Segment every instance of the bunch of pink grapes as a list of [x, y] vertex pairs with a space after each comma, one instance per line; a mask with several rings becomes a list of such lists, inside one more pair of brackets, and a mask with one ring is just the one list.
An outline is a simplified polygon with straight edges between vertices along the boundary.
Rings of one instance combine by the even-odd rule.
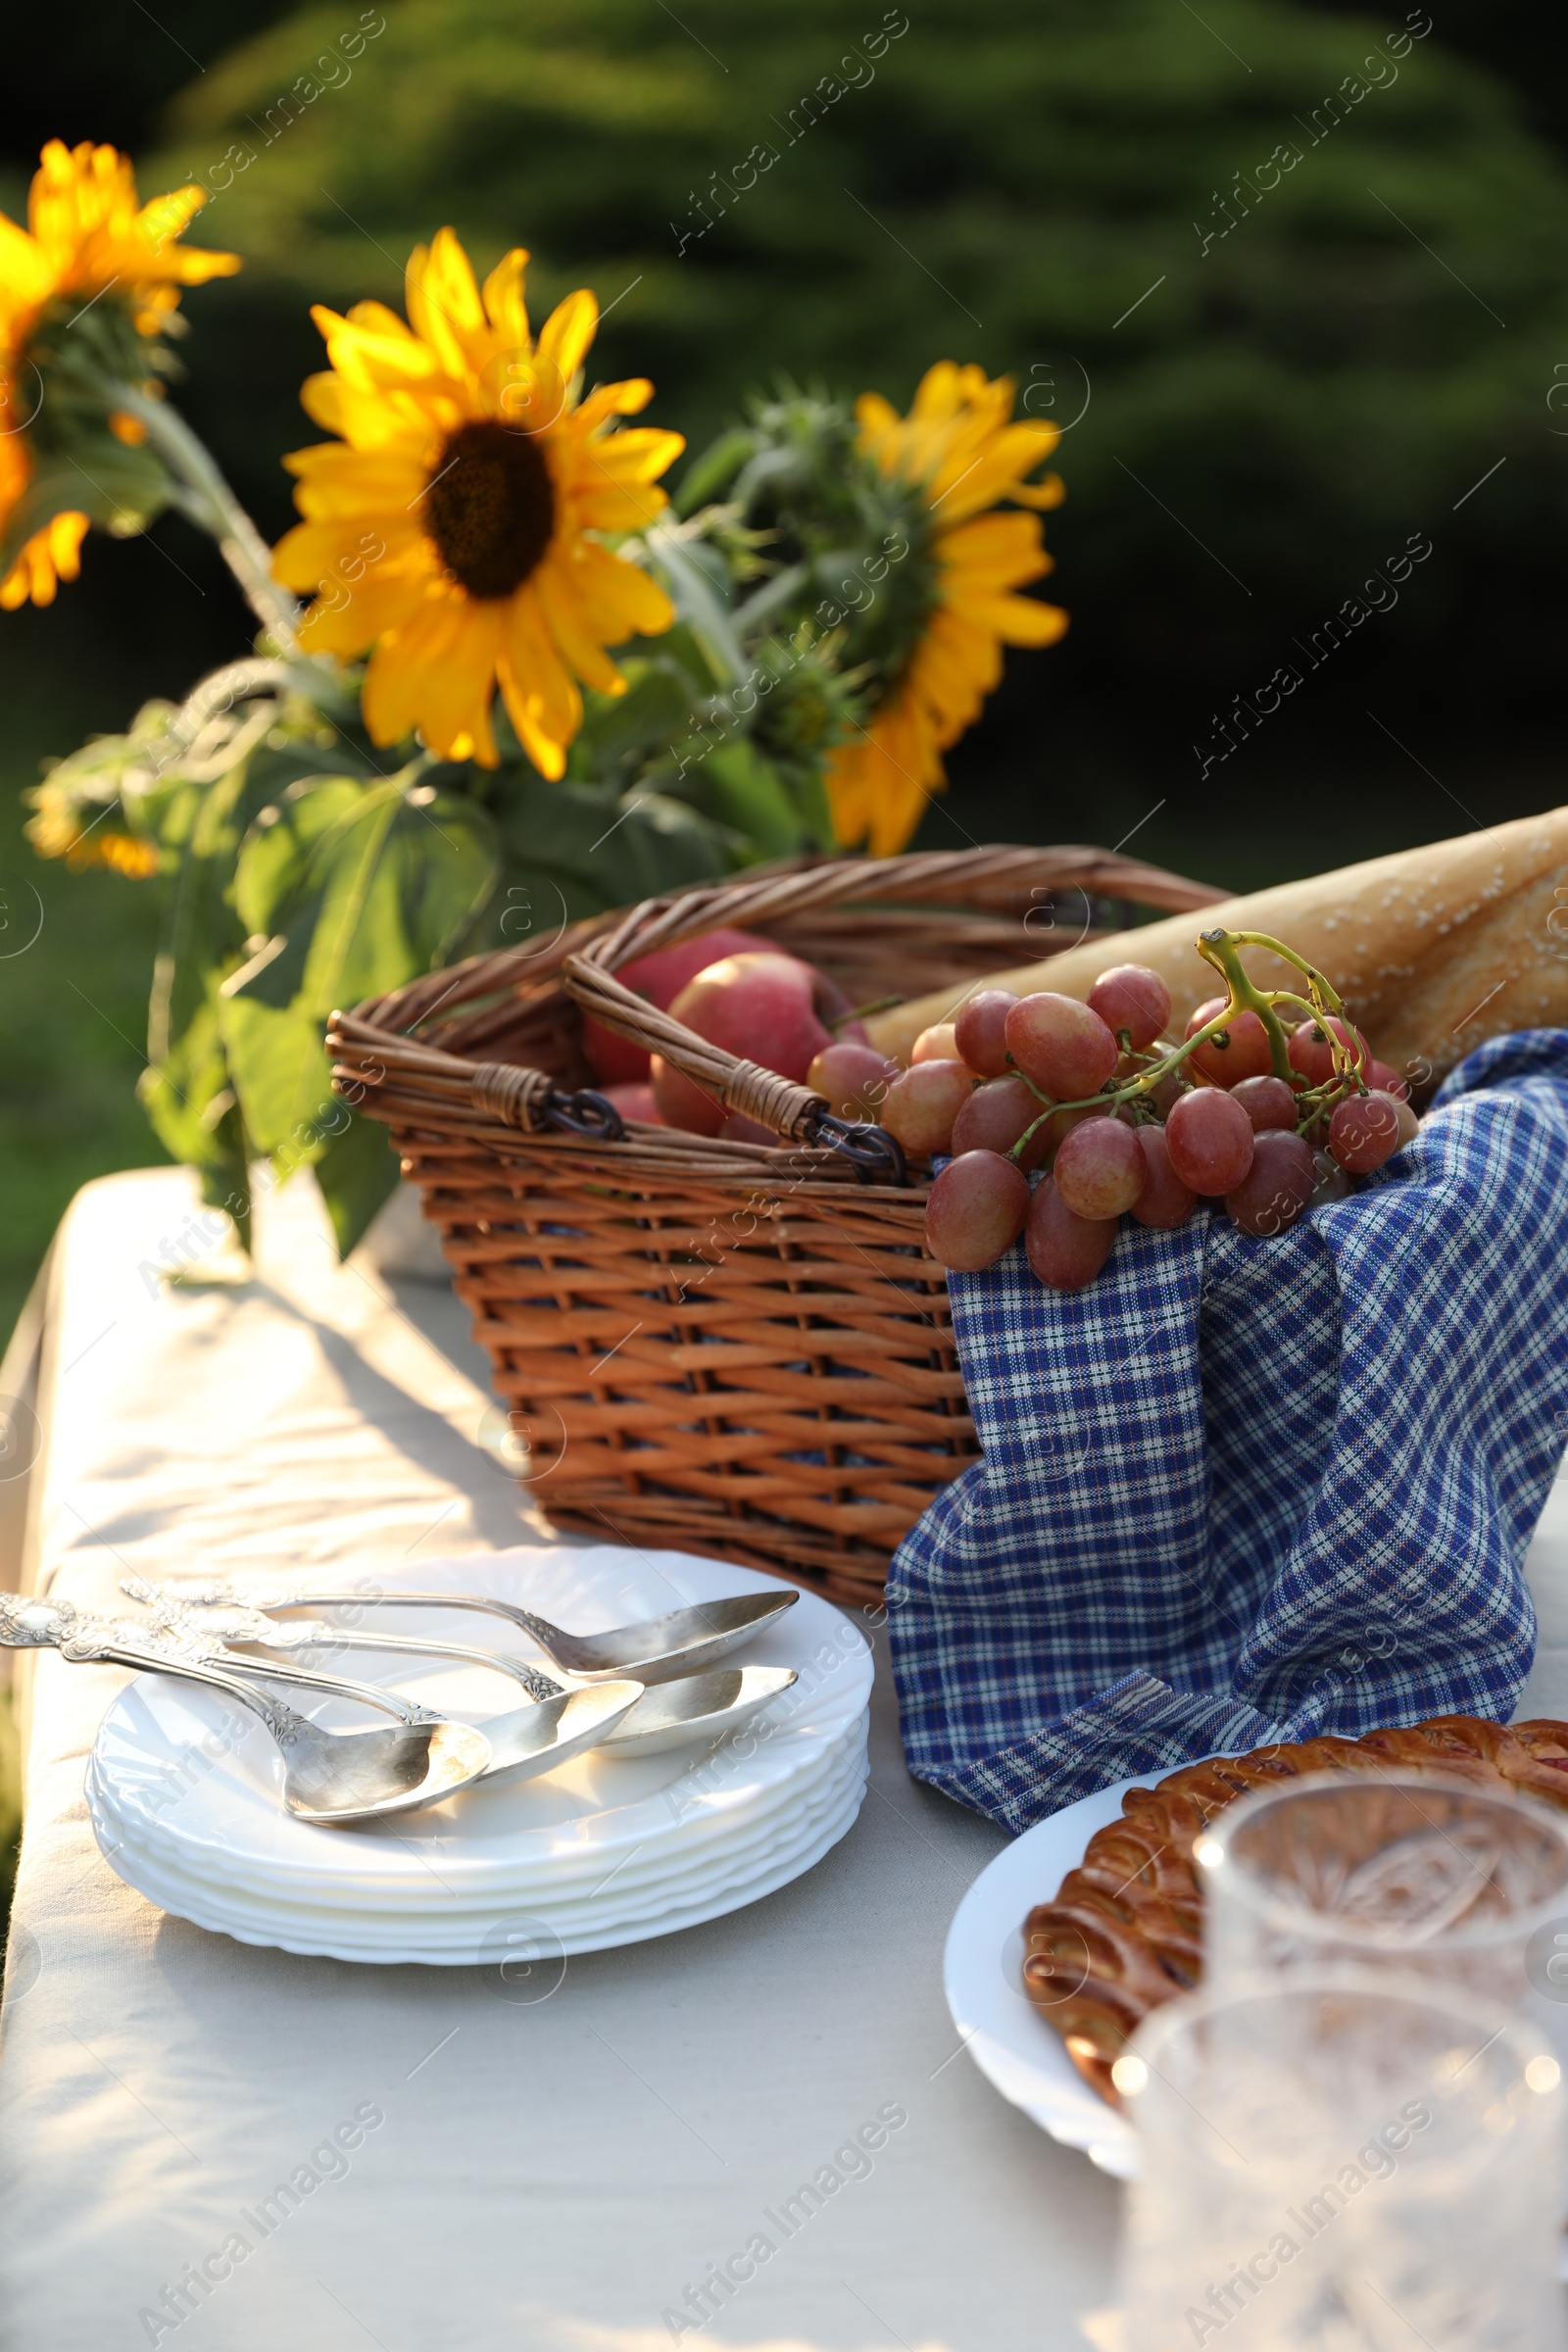
[[[1173, 1004], [1163, 978], [1148, 967], [1121, 963], [1101, 974], [1085, 1003], [1048, 991], [1021, 997], [990, 988], [968, 999], [950, 1026], [924, 1034], [911, 1066], [889, 1084], [876, 1116], [911, 1154], [953, 1156], [931, 1187], [924, 1226], [929, 1252], [948, 1269], [976, 1272], [997, 1261], [1022, 1235], [1030, 1267], [1046, 1286], [1065, 1291], [1087, 1287], [1110, 1256], [1123, 1215], [1152, 1229], [1176, 1228], [1208, 1200], [1251, 1236], [1279, 1235], [1316, 1199], [1334, 1198], [1382, 1164], [1417, 1132], [1404, 1080], [1371, 1055], [1364, 1037], [1324, 1004], [1322, 976], [1310, 971], [1311, 1000], [1253, 989], [1235, 960], [1233, 934], [1206, 934], [1200, 950], [1232, 975], [1231, 992], [1197, 1008], [1179, 1045], [1166, 1035]], [[1275, 1004], [1307, 1013], [1287, 1029]]]

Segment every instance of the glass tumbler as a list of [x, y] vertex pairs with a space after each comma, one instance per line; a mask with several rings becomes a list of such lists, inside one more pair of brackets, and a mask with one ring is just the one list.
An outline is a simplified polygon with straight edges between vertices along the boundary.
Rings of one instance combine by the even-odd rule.
[[1537, 2033], [1497, 2004], [1455, 1986], [1387, 1971], [1332, 1968], [1181, 1997], [1152, 2013], [1116, 2063], [1113, 2078], [1140, 2135], [1140, 2174], [1131, 2190], [1123, 2252], [1122, 2298], [1127, 2352], [1188, 2352], [1196, 2344], [1262, 2352], [1547, 2352], [1563, 2343], [1556, 2261], [1562, 2072]]
[[1205, 1895], [1205, 1982], [1218, 1988], [1254, 1974], [1334, 1963], [1396, 1967], [1467, 1986], [1534, 2019], [1568, 2063], [1568, 1817], [1520, 1795], [1478, 1789], [1457, 1779], [1392, 1772], [1374, 1777], [1315, 1776], [1252, 1794], [1219, 1816], [1195, 1847]]

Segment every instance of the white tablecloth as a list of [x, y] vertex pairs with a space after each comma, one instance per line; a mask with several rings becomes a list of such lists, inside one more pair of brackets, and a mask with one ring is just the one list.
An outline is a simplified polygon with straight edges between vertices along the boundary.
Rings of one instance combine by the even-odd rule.
[[[571, 1961], [555, 1994], [532, 2006], [502, 1999], [488, 1971], [356, 1967], [253, 1949], [158, 1914], [97, 1856], [82, 1804], [83, 1762], [118, 1674], [30, 1659], [26, 1832], [18, 1890], [0, 2060], [0, 2344], [32, 2352], [106, 2352], [152, 2343], [236, 2352], [663, 2352], [673, 2342], [786, 2352], [1046, 2352], [1086, 2343], [1080, 2321], [1108, 2303], [1117, 2190], [999, 2099], [959, 2049], [942, 1998], [940, 1961], [948, 1920], [1001, 1835], [907, 1779], [880, 1657], [871, 1794], [851, 1836], [806, 1879], [752, 1908], [686, 1935]], [[172, 1288], [158, 1268], [198, 1260], [212, 1237], [181, 1171], [106, 1178], [77, 1196], [56, 1245], [32, 1370], [23, 1337], [0, 1387], [35, 1393], [45, 1442], [20, 1513], [15, 1480], [0, 1503], [4, 1579], [105, 1604], [122, 1574], [376, 1562], [508, 1545], [541, 1533], [480, 1442], [496, 1419], [461, 1306], [445, 1292], [335, 1266], [315, 1193], [301, 1180], [265, 1206], [255, 1278], [226, 1280], [219, 1258]], [[777, 2247], [701, 2328], [667, 2316], [760, 2232]], [[844, 2181], [788, 2238], [763, 2220], [826, 2168]], [[868, 2164], [833, 2160], [864, 2125], [887, 2132]], [[1568, 1605], [1553, 1633], [1556, 1688], [1568, 1690]]]

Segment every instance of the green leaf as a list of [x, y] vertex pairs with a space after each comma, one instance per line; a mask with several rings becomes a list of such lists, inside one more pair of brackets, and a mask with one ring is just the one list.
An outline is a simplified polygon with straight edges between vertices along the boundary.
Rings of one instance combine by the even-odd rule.
[[706, 815], [750, 840], [760, 860], [787, 857], [813, 845], [800, 809], [779, 770], [745, 738], [717, 749], [688, 771], [682, 782], [691, 789], [697, 808]]
[[400, 1181], [400, 1165], [385, 1126], [374, 1120], [352, 1115], [347, 1126], [327, 1141], [316, 1165], [317, 1176], [334, 1230], [340, 1256], [347, 1257]]
[[745, 846], [700, 813], [656, 789], [641, 784], [629, 790], [551, 783], [528, 772], [509, 770], [497, 813], [505, 858], [505, 888], [498, 900], [498, 945], [517, 946], [527, 923], [546, 924], [555, 920], [558, 906], [564, 921], [734, 872]]
[[733, 628], [726, 604], [691, 546], [659, 529], [648, 536], [649, 564], [662, 580], [677, 610], [723, 686], [739, 684], [747, 673], [746, 657]]
[[665, 745], [688, 726], [693, 714], [693, 699], [681, 677], [670, 665], [650, 663], [631, 683], [625, 696], [597, 698], [586, 713], [583, 728], [572, 748], [572, 774], [603, 779], [622, 760]]
[[338, 1256], [345, 1258], [397, 1188], [401, 1170], [387, 1132], [379, 1120], [351, 1117], [348, 1127], [328, 1140], [314, 1169], [338, 1245]]
[[244, 938], [226, 895], [238, 843], [252, 815], [250, 767], [242, 764], [210, 786], [181, 780], [163, 803], [159, 837], [172, 863], [149, 1013], [149, 1068], [141, 1097], [162, 1142], [178, 1159], [201, 1168], [226, 1164], [231, 1159], [218, 1127], [232, 1098], [218, 1015], [218, 989], [222, 977], [242, 959]]
[[171, 501], [169, 479], [161, 464], [150, 451], [129, 449], [108, 435], [79, 443], [72, 455], [41, 453], [29, 481], [9, 515], [0, 550], [0, 578], [9, 570], [24, 544], [62, 512], [86, 513], [90, 521], [120, 537], [139, 534]]
[[393, 989], [442, 961], [466, 935], [494, 888], [500, 860], [487, 812], [470, 802], [394, 781], [368, 783], [332, 777], [298, 782], [253, 827], [240, 850], [233, 890], [240, 920], [266, 942], [219, 990], [219, 1026], [249, 1132], [287, 1171], [326, 1150], [337, 1112], [323, 1043], [323, 1023], [330, 1010]]
[[683, 519], [721, 495], [756, 450], [756, 436], [750, 428], [739, 426], [729, 429], [697, 458], [684, 476], [673, 504]]

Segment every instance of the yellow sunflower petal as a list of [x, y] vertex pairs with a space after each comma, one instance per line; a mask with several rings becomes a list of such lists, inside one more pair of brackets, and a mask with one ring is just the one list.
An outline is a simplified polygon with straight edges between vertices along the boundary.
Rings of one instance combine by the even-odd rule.
[[[511, 603], [498, 670], [508, 710], [534, 764], [546, 775], [557, 778], [564, 770], [564, 747], [573, 739], [581, 723], [581, 697], [575, 682], [563, 662], [548, 630], [532, 587], [528, 585]], [[542, 757], [535, 745], [552, 747]]]
[[592, 462], [619, 484], [656, 482], [686, 447], [684, 436], [671, 430], [653, 427], [638, 427], [593, 438], [586, 453]]
[[301, 481], [295, 498], [302, 513], [315, 520], [387, 510], [394, 523], [412, 516], [428, 484], [428, 467], [400, 452], [364, 453], [337, 442], [291, 454], [283, 463]]
[[605, 630], [607, 643], [617, 643], [630, 634], [658, 635], [673, 625], [675, 610], [664, 590], [640, 567], [592, 543], [584, 543], [573, 568], [573, 579], [585, 606], [590, 626]]
[[576, 413], [577, 422], [592, 425], [612, 416], [639, 414], [654, 396], [654, 386], [648, 378], [624, 380], [597, 387], [583, 399]]
[[863, 437], [894, 432], [901, 423], [898, 414], [884, 397], [874, 392], [867, 392], [860, 395], [856, 404], [856, 416]]
[[968, 600], [967, 610], [977, 622], [992, 629], [1004, 642], [1019, 645], [1046, 646], [1057, 641], [1067, 628], [1068, 615], [1060, 609], [1017, 596], [976, 597]]
[[602, 692], [615, 696], [625, 691], [625, 681], [593, 635], [572, 577], [560, 560], [547, 558], [530, 582], [551, 637], [567, 665], [584, 682]]
[[407, 517], [401, 527], [388, 516], [381, 516], [376, 525], [367, 525], [362, 516], [303, 521], [286, 534], [273, 551], [273, 573], [282, 583], [299, 590], [314, 590], [331, 574], [355, 584], [371, 565], [404, 570], [433, 568], [427, 540], [416, 521]]
[[457, 378], [483, 364], [486, 322], [477, 285], [466, 253], [450, 228], [440, 229], [428, 249], [416, 247], [406, 271], [406, 304], [409, 321], [416, 335], [428, 345], [446, 374]]
[[[415, 719], [427, 747], [442, 757], [470, 757], [486, 767], [499, 764], [488, 714], [495, 688], [497, 662], [503, 638], [506, 607], [500, 602], [484, 604], [466, 601], [457, 612], [458, 625], [445, 642], [440, 658], [426, 662]], [[458, 750], [461, 741], [470, 748]]]
[[503, 257], [484, 281], [482, 299], [484, 312], [503, 344], [523, 354], [531, 352], [529, 323], [524, 295], [524, 277], [529, 255], [525, 249], [515, 248]]
[[1008, 493], [1008, 497], [1021, 504], [1042, 511], [1049, 511], [1060, 505], [1065, 497], [1065, 486], [1060, 476], [1054, 473], [1043, 478], [1038, 484], [1016, 483]]
[[580, 289], [564, 298], [540, 329], [538, 351], [554, 361], [568, 381], [580, 367], [597, 331], [599, 313], [596, 299], [587, 289]]
[[419, 725], [430, 679], [455, 649], [466, 617], [466, 601], [451, 593], [426, 597], [407, 623], [382, 637], [370, 659], [362, 692], [362, 710], [372, 740], [383, 747], [392, 744]]
[[431, 594], [432, 576], [404, 574], [367, 577], [352, 587], [335, 581], [309, 608], [299, 625], [300, 640], [307, 650], [349, 660], [365, 652], [386, 632], [407, 626]]

